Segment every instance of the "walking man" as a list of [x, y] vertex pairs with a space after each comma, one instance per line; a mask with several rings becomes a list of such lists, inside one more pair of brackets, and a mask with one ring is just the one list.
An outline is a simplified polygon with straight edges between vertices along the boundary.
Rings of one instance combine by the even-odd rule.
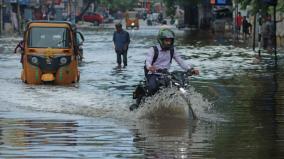
[[122, 27], [121, 23], [119, 23], [115, 25], [116, 30], [113, 35], [113, 39], [115, 51], [117, 55], [117, 67], [120, 68], [121, 68], [121, 64], [122, 60], [121, 61], [121, 56], [123, 56], [123, 63], [125, 68], [127, 65], [127, 54], [128, 48], [130, 41], [130, 37], [128, 32], [122, 29]]
[[235, 25], [237, 33], [237, 39], [238, 37], [238, 36], [240, 33], [242, 25], [243, 17], [242, 17], [240, 12], [238, 12], [238, 14], [235, 18]]

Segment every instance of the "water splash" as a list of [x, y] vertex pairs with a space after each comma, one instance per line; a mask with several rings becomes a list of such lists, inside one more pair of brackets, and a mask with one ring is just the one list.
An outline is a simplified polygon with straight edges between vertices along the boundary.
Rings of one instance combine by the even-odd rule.
[[140, 118], [181, 118], [185, 119], [189, 118], [189, 106], [186, 100], [183, 98], [181, 93], [175, 88], [166, 88], [161, 90], [153, 96], [149, 98], [146, 98], [145, 102], [140, 104], [142, 104], [140, 109], [138, 109], [137, 113], [137, 117]]
[[225, 122], [227, 121], [224, 116], [214, 111], [214, 103], [211, 102], [206, 99], [202, 94], [197, 92], [194, 88], [195, 87], [190, 87], [187, 94], [186, 95], [186, 99], [188, 99], [190, 101], [192, 109], [199, 120], [207, 121], [212, 122], [217, 122], [217, 121], [221, 122]]
[[149, 98], [146, 98], [145, 102], [141, 104], [141, 109], [138, 110], [137, 115], [138, 118], [170, 118], [168, 117], [184, 118], [188, 117], [188, 105], [184, 99], [178, 94], [176, 89], [172, 88], [165, 88], [167, 89], [162, 89], [160, 92]]
[[211, 113], [214, 108], [214, 105], [199, 93], [191, 86], [187, 91], [187, 93], [183, 94], [175, 88], [169, 88], [163, 89], [158, 93], [151, 97], [146, 99], [144, 103], [141, 103], [141, 107], [136, 111], [136, 118], [139, 119], [143, 118], [152, 119], [170, 118], [183, 119], [187, 120], [192, 118], [192, 113], [190, 113], [190, 107], [191, 107], [198, 120], [203, 120], [212, 122], [213, 121], [225, 121], [223, 117], [215, 113]]

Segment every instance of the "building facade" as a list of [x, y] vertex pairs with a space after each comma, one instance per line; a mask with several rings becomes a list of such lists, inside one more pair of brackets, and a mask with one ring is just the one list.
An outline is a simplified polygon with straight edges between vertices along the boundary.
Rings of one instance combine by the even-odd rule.
[[21, 32], [24, 28], [25, 24], [29, 21], [34, 20], [58, 20], [56, 21], [66, 20], [70, 21], [75, 24], [75, 17], [80, 13], [83, 6], [83, 1], [71, 0], [0, 0], [0, 22], [1, 26], [0, 28], [0, 32]]

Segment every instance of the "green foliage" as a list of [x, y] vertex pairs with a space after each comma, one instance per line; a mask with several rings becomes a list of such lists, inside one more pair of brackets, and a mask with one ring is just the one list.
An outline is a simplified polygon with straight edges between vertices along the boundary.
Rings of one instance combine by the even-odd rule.
[[107, 7], [112, 9], [113, 10], [120, 10], [124, 11], [134, 8], [138, 4], [138, 0], [97, 0], [99, 4], [101, 4]]
[[282, 12], [284, 12], [284, 0], [278, 0], [278, 10]]
[[[240, 4], [242, 9], [245, 9], [248, 5], [252, 6], [253, 10], [252, 8], [252, 13], [255, 14], [261, 10], [262, 12], [262, 14], [271, 13], [273, 7], [271, 6], [266, 5], [262, 3], [262, 0], [234, 0], [234, 2]], [[277, 11], [279, 11], [283, 12], [284, 10], [284, 0], [278, 0]]]
[[175, 9], [176, 1], [168, 0], [164, 0], [165, 6], [167, 7], [166, 14], [169, 16], [174, 16], [175, 15], [176, 7]]

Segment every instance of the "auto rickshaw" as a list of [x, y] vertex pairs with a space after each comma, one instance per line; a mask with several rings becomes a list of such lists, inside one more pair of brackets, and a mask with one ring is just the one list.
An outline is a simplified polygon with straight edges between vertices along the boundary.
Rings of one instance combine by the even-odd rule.
[[82, 50], [81, 45], [83, 44], [84, 38], [82, 34], [76, 30], [75, 26], [68, 22], [62, 21], [34, 21], [27, 24], [23, 39], [23, 44], [24, 44], [21, 61], [23, 66], [21, 77], [22, 81], [29, 84], [39, 84], [50, 83], [57, 84], [61, 85], [75, 83], [79, 81], [80, 77], [80, 73], [78, 69], [78, 64], [82, 56]]
[[135, 11], [128, 11], [126, 14], [125, 20], [126, 24], [126, 29], [131, 29], [129, 28], [133, 29], [134, 28], [139, 29], [139, 20], [138, 13]]

